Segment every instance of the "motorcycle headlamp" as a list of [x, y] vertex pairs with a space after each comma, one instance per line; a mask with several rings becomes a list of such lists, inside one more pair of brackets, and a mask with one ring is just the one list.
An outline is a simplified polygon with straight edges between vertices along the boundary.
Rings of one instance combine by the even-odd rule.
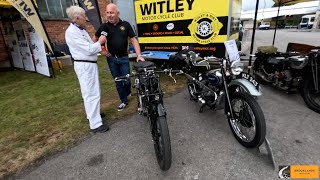
[[231, 67], [231, 71], [233, 75], [238, 75], [243, 71], [244, 67], [243, 63], [242, 63], [238, 61], [234, 61], [233, 63], [232, 61]]

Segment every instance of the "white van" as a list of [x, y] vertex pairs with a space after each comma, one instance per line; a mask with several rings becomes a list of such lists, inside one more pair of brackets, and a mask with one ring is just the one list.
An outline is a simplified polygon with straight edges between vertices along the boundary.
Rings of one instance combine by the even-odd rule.
[[266, 30], [270, 29], [270, 22], [261, 22], [261, 25], [259, 27], [260, 30]]
[[315, 14], [313, 15], [308, 15], [302, 16], [301, 20], [297, 27], [298, 29], [305, 28], [310, 29], [314, 26], [313, 25], [316, 15]]

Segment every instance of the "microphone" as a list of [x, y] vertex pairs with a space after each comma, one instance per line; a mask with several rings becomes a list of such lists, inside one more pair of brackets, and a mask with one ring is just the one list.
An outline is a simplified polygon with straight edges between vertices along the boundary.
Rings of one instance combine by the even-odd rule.
[[107, 36], [109, 34], [107, 32], [103, 31], [102, 30], [101, 35]]

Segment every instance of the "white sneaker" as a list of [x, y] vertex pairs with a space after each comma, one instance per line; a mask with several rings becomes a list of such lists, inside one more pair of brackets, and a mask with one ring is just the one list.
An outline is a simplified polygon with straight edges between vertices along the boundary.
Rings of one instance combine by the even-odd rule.
[[118, 108], [118, 111], [123, 111], [127, 105], [128, 104], [122, 103], [121, 103]]

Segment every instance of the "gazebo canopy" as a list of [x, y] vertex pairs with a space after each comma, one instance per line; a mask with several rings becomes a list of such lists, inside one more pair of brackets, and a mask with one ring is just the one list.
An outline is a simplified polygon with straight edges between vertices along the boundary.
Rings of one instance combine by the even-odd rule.
[[291, 5], [303, 2], [315, 1], [313, 0], [273, 0], [278, 7], [280, 3], [280, 6], [287, 5]]

